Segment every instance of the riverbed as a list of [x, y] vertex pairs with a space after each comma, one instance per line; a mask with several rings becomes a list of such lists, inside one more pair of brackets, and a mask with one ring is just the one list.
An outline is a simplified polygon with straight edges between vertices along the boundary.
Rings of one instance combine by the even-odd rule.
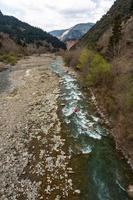
[[126, 191], [129, 184], [133, 184], [133, 175], [130, 167], [120, 153], [116, 150], [114, 142], [110, 136], [110, 132], [102, 122], [103, 122], [94, 105], [91, 94], [86, 93], [80, 86], [75, 73], [65, 68], [62, 58], [51, 54], [28, 56], [21, 60], [14, 66], [9, 67], [7, 70], [0, 73], [0, 153], [0, 200], [82, 200], [130, 200]]

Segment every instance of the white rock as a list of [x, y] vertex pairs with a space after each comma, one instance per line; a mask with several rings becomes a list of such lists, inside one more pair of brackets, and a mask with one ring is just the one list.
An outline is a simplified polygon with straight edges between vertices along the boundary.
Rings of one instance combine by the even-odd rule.
[[80, 194], [81, 193], [80, 190], [75, 190], [74, 193]]

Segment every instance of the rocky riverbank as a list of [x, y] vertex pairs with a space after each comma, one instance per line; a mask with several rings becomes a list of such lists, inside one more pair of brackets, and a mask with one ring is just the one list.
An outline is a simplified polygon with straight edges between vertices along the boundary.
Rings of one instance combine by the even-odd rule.
[[66, 155], [64, 148], [65, 139], [61, 137], [61, 123], [57, 115], [57, 101], [60, 92], [59, 85], [59, 78], [51, 71], [50, 66], [51, 62], [56, 58], [52, 55], [43, 55], [39, 56], [31, 56], [19, 61], [15, 66], [10, 69], [9, 79], [10, 85], [7, 90], [0, 93], [0, 169], [0, 200], [24, 199], [31, 200], [38, 199], [51, 200], [70, 199], [69, 195], [75, 199], [74, 191], [72, 181], [69, 175], [74, 172], [69, 166], [70, 155]]
[[[124, 159], [131, 167], [133, 169], [132, 149], [125, 145], [121, 145], [121, 141], [119, 136], [119, 132], [116, 128], [115, 131], [111, 120], [110, 118], [109, 120], [109, 115], [103, 101], [103, 99], [100, 93], [101, 92], [97, 90], [93, 90], [89, 88], [85, 87], [85, 89], [83, 86], [83, 89], [87, 95], [88, 96], [92, 95], [91, 96], [92, 102], [95, 107], [95, 108], [100, 116], [101, 121], [104, 125], [105, 124], [109, 131], [110, 135], [111, 136], [113, 137], [116, 147], [117, 151], [121, 152], [122, 154], [118, 154], [121, 156], [121, 159]], [[82, 87], [81, 75], [75, 71], [71, 68], [67, 67], [64, 67], [65, 71], [71, 75], [75, 76], [78, 80], [79, 78], [79, 84], [80, 82]], [[129, 194], [130, 197], [133, 197], [133, 190], [132, 179], [130, 183], [129, 181], [129, 186], [127, 187], [125, 187], [125, 191]], [[121, 155], [123, 154], [123, 156]], [[130, 170], [130, 167], [129, 168]]]
[[[111, 114], [109, 114], [107, 110], [108, 110], [107, 106], [104, 101], [105, 96], [103, 96], [102, 91], [101, 93], [100, 89], [95, 89], [93, 90], [89, 88], [85, 88], [85, 90], [88, 90], [88, 92], [92, 97], [92, 102], [96, 108], [98, 113], [100, 114], [101, 118], [104, 122], [109, 128], [110, 129], [110, 133], [113, 137], [116, 145], [117, 150], [122, 152], [123, 155], [127, 161], [128, 165], [129, 163], [133, 171], [133, 158], [132, 145], [132, 140], [130, 145], [129, 145], [124, 141], [122, 140], [125, 140], [120, 138], [122, 137], [120, 133], [119, 127], [121, 127], [119, 123], [117, 127], [116, 125], [114, 128], [114, 124], [112, 122], [111, 118]], [[81, 74], [73, 70], [73, 68], [67, 67], [64, 66], [65, 71], [66, 71], [73, 76], [75, 76], [78, 80], [79, 78], [79, 82], [81, 82], [82, 78], [81, 79]]]

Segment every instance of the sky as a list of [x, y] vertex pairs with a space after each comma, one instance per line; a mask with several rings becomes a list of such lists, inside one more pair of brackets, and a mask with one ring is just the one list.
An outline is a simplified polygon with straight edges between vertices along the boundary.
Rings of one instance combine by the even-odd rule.
[[46, 31], [50, 31], [54, 30], [63, 29], [69, 28], [79, 23], [94, 22], [94, 23], [97, 21], [107, 12], [114, 2], [114, 0], [0, 0], [0, 8], [3, 13], [3, 14], [15, 16], [16, 17], [23, 21], [28, 23], [34, 26], [41, 28]]

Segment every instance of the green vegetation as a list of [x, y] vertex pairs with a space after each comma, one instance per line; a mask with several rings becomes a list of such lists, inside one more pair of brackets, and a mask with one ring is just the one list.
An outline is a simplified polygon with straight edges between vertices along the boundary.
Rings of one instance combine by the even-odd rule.
[[122, 37], [122, 29], [121, 20], [120, 16], [117, 16], [117, 18], [115, 20], [112, 32], [111, 41], [110, 41], [112, 45], [117, 45]]
[[0, 55], [0, 62], [3, 62], [7, 64], [15, 65], [17, 63], [17, 59], [16, 55], [12, 54], [2, 54], [4, 55]]
[[[65, 44], [55, 37], [52, 36], [46, 32], [40, 29], [29, 25], [29, 24], [22, 22], [19, 20], [15, 18], [10, 16], [0, 15], [0, 32], [6, 33], [7, 34], [20, 45], [22, 44], [22, 46], [26, 43], [34, 43], [42, 41], [44, 41], [50, 44], [52, 44], [53, 47], [57, 49], [62, 48], [62, 49], [66, 49], [66, 48]], [[38, 44], [40, 44], [39, 42]]]
[[87, 47], [92, 47], [97, 50], [98, 46], [97, 43], [102, 35], [114, 24], [115, 19], [119, 16], [121, 16], [122, 21], [125, 17], [129, 16], [128, 17], [132, 15], [133, 5], [132, 0], [118, 0], [114, 2], [114, 4], [106, 15], [103, 16], [100, 21], [98, 21], [92, 29], [78, 42], [76, 46]]
[[89, 86], [100, 86], [106, 84], [108, 84], [109, 79], [110, 81], [111, 73], [111, 67], [110, 65], [100, 54], [96, 53], [93, 58], [90, 64], [89, 71], [87, 77], [87, 82]]
[[86, 66], [89, 58], [89, 50], [88, 49], [84, 49], [81, 53], [79, 58], [79, 62], [77, 66], [77, 69], [82, 70], [85, 66], [85, 64]]
[[[121, 146], [129, 146], [131, 152], [132, 150], [131, 143], [133, 140], [133, 132], [132, 134], [133, 126], [132, 120], [133, 118], [133, 76], [132, 72], [131, 67], [128, 67], [128, 64], [131, 65], [129, 61], [125, 61], [118, 59], [117, 61], [117, 57], [113, 58], [114, 63], [110, 64], [102, 55], [94, 51], [84, 48], [86, 49], [80, 50], [72, 51], [65, 53], [65, 58], [66, 65], [72, 66], [73, 68], [78, 69], [78, 73], [80, 74], [80, 78], [82, 86], [86, 88], [92, 88], [94, 92], [101, 107], [101, 109], [106, 110], [108, 115], [111, 120], [111, 124], [116, 134], [117, 140]], [[111, 40], [115, 42], [115, 44], [119, 43], [120, 36], [120, 32], [121, 28], [118, 25], [116, 29], [116, 23], [113, 30], [117, 29], [119, 33], [114, 33]], [[128, 151], [127, 149], [127, 153], [129, 153]]]
[[115, 19], [114, 22], [112, 32], [112, 36], [110, 38], [108, 50], [109, 51], [111, 52], [112, 56], [115, 56], [119, 55], [120, 51], [120, 41], [122, 38], [122, 25], [121, 16], [118, 15]]
[[[100, 54], [96, 53], [93, 51], [86, 48], [79, 52], [79, 51], [74, 53], [74, 51], [66, 53], [65, 55], [65, 59], [64, 59], [67, 65], [74, 67], [74, 68], [79, 70], [83, 75], [82, 77], [83, 77], [84, 84], [92, 87], [96, 86], [100, 86], [105, 84], [109, 84], [111, 81], [112, 75], [111, 70], [111, 66]], [[76, 55], [76, 57], [73, 56]], [[69, 64], [72, 63], [71, 65]]]
[[133, 11], [133, 0], [131, 2], [130, 12], [131, 11]]

